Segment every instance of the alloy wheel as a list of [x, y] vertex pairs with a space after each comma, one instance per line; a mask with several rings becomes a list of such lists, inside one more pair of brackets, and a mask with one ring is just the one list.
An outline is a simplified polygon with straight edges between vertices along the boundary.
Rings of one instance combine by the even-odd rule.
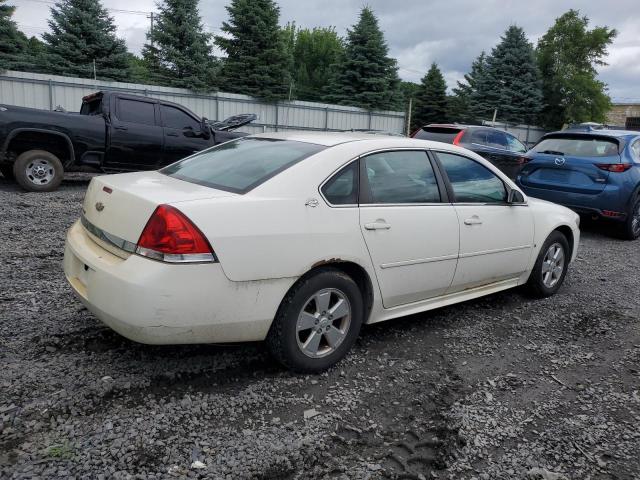
[[547, 251], [543, 259], [542, 266], [542, 281], [545, 287], [552, 288], [557, 284], [561, 277], [564, 269], [565, 259], [564, 249], [560, 243], [553, 243]]
[[305, 355], [312, 358], [319, 358], [330, 354], [335, 351], [346, 338], [351, 322], [351, 305], [346, 295], [338, 289], [328, 288], [318, 291], [306, 301], [298, 316], [296, 324], [296, 335], [298, 346]]

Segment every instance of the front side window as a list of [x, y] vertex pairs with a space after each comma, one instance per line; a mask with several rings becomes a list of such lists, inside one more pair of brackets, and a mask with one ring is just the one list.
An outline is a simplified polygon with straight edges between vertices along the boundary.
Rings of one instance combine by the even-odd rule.
[[154, 103], [124, 99], [118, 99], [117, 118], [122, 121], [126, 122], [150, 125], [155, 125]]
[[358, 203], [358, 175], [359, 163], [355, 161], [342, 169], [331, 178], [322, 188], [322, 192], [329, 203], [336, 205], [354, 205]]
[[245, 193], [261, 184], [302, 160], [323, 150], [325, 146], [304, 142], [264, 138], [247, 137], [224, 143], [218, 146], [206, 150], [161, 169], [161, 173], [183, 180], [198, 184], [236, 193]]
[[431, 163], [425, 151], [406, 151], [381, 152], [367, 156], [364, 160], [370, 198], [370, 203], [435, 203], [441, 201], [438, 185]]
[[178, 108], [162, 105], [161, 108], [161, 112], [164, 126], [171, 128], [180, 129], [191, 128], [197, 131], [200, 127], [200, 124], [193, 118]]
[[506, 135], [507, 140], [508, 144], [508, 149], [512, 152], [521, 153], [525, 153], [527, 150], [523, 143], [522, 143], [515, 137], [511, 135]]
[[454, 192], [456, 202], [461, 203], [499, 203], [506, 202], [507, 198], [507, 192], [502, 180], [487, 168], [479, 163], [469, 158], [454, 154], [438, 152], [437, 155], [448, 177]]

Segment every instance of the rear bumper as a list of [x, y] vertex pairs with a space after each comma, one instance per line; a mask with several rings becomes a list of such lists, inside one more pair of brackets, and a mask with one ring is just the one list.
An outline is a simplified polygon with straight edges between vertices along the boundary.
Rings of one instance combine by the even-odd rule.
[[[593, 195], [568, 192], [547, 189], [535, 188], [523, 185], [518, 180], [517, 184], [529, 196], [559, 204], [571, 209], [580, 214], [587, 215], [596, 215], [605, 218], [617, 221], [623, 221], [627, 218], [628, 201], [628, 197], [617, 185], [607, 185], [600, 193]], [[604, 211], [618, 212], [621, 215], [615, 216], [605, 215]]]
[[64, 261], [65, 276], [82, 303], [105, 324], [125, 337], [141, 343], [155, 344], [202, 343], [258, 341], [265, 338], [280, 302], [295, 279], [279, 279], [250, 282], [233, 282], [227, 279], [219, 263], [211, 263], [184, 265], [171, 265], [134, 255], [124, 258], [114, 255], [94, 242], [78, 221], [67, 233]]

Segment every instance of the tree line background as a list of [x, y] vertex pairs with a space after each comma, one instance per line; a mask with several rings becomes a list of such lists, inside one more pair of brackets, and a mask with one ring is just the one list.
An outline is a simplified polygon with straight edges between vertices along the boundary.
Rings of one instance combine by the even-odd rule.
[[[547, 128], [558, 128], [567, 123], [589, 121], [603, 122], [611, 104], [606, 85], [597, 78], [596, 68], [605, 64], [607, 49], [618, 32], [605, 26], [589, 29], [589, 19], [575, 10], [570, 10], [558, 18], [535, 46], [528, 40], [523, 28], [510, 25], [490, 53], [481, 52], [462, 81], [448, 95], [446, 82], [438, 65], [433, 63], [419, 83], [400, 81], [396, 59], [390, 57], [387, 44], [374, 12], [367, 6], [362, 9], [356, 22], [343, 38], [331, 27], [299, 28], [292, 22], [281, 28], [279, 7], [274, 0], [231, 0], [226, 8], [230, 17], [220, 27], [224, 35], [214, 36], [205, 32], [198, 10], [198, 0], [161, 0], [141, 56], [129, 52], [123, 39], [117, 39], [115, 23], [99, 0], [60, 0], [50, 9], [49, 30], [41, 39], [26, 36], [12, 19], [15, 8], [5, 0], [0, 0], [0, 70], [13, 70], [92, 78], [96, 75], [101, 79], [187, 88], [196, 91], [222, 91], [245, 94], [269, 101], [292, 99], [356, 106], [371, 110], [406, 110], [410, 99], [413, 104], [412, 129], [433, 122], [476, 123], [497, 113], [498, 120], [510, 123], [537, 124]], [[218, 59], [213, 55], [214, 43], [226, 54]]]

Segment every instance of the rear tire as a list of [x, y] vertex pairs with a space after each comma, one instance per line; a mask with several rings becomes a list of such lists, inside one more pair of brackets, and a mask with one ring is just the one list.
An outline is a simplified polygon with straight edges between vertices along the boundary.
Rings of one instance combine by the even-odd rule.
[[639, 194], [633, 202], [626, 221], [622, 226], [622, 238], [629, 240], [637, 240], [640, 236], [640, 196]]
[[556, 293], [563, 283], [571, 256], [568, 240], [563, 234], [558, 231], [554, 231], [548, 237], [541, 248], [527, 283], [527, 289], [534, 296], [540, 298], [546, 298]]
[[0, 172], [5, 179], [10, 180], [14, 180], [13, 167], [14, 166], [10, 165], [4, 164], [5, 165], [0, 165]]
[[267, 337], [267, 346], [274, 357], [288, 369], [298, 372], [313, 373], [325, 370], [340, 361], [351, 348], [359, 333], [363, 319], [364, 311], [362, 294], [354, 280], [343, 272], [332, 268], [323, 268], [297, 282], [283, 299]]
[[13, 165], [13, 171], [16, 182], [26, 190], [36, 192], [49, 192], [57, 189], [61, 183], [63, 178], [64, 170], [62, 163], [56, 156], [49, 152], [42, 150], [30, 150], [19, 155]]

